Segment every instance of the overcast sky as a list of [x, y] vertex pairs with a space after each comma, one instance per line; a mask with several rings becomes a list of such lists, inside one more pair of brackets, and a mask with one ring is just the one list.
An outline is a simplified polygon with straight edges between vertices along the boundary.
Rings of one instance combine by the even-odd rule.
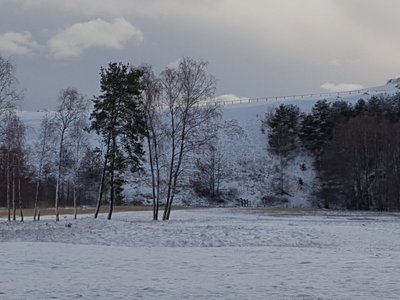
[[154, 66], [157, 72], [184, 56], [209, 61], [209, 70], [218, 80], [217, 95], [232, 94], [243, 97], [256, 97], [293, 94], [357, 88], [384, 84], [389, 79], [400, 75], [400, 30], [399, 21], [400, 1], [395, 0], [175, 0], [0, 0], [0, 56], [11, 59], [17, 69], [17, 74], [21, 87], [26, 90], [22, 107], [26, 109], [54, 108], [59, 90], [68, 87], [76, 87], [89, 98], [99, 93], [99, 68], [113, 61], [128, 62], [135, 65], [146, 63]]

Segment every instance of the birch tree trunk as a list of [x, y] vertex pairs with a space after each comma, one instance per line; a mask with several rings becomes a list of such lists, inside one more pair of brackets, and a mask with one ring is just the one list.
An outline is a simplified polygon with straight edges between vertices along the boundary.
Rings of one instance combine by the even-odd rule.
[[74, 219], [77, 219], [77, 204], [76, 189], [76, 185], [74, 182], [73, 191], [73, 199], [74, 215]]
[[8, 215], [8, 221], [11, 221], [11, 198], [10, 200], [11, 195], [10, 184], [11, 186], [10, 173], [10, 155], [9, 150], [7, 154], [7, 158], [6, 167], [7, 167], [6, 174], [6, 185], [7, 183], [6, 192], [7, 209]]
[[16, 221], [16, 191], [15, 174], [15, 155], [13, 155], [12, 173], [12, 207], [13, 217], [13, 221]]
[[60, 190], [61, 178], [63, 159], [63, 152], [64, 142], [65, 128], [63, 128], [61, 132], [60, 142], [59, 147], [59, 153], [58, 157], [59, 161], [57, 175], [56, 183], [55, 200], [55, 211], [56, 221], [59, 221], [59, 206]]
[[55, 115], [56, 124], [59, 130], [59, 137], [60, 137], [58, 158], [59, 162], [57, 174], [56, 184], [55, 207], [56, 221], [59, 221], [59, 210], [60, 192], [63, 168], [64, 168], [64, 151], [65, 144], [66, 134], [69, 133], [72, 125], [82, 119], [85, 114], [88, 107], [88, 102], [76, 89], [72, 88], [68, 88], [60, 91], [59, 100], [60, 104]]
[[21, 184], [21, 166], [19, 162], [19, 166], [18, 187], [18, 197], [19, 203], [20, 217], [20, 221], [23, 222], [24, 220], [22, 205], [22, 201]]
[[38, 206], [39, 191], [40, 187], [41, 180], [39, 178], [36, 183], [35, 193], [34, 208], [34, 221], [36, 221], [37, 220]]
[[183, 58], [176, 69], [167, 68], [162, 74], [162, 82], [164, 91], [165, 101], [169, 109], [170, 127], [171, 132], [170, 137], [171, 152], [168, 178], [167, 197], [163, 216], [163, 220], [169, 220], [172, 206], [176, 193], [178, 181], [182, 173], [183, 158], [187, 157], [188, 152], [200, 147], [207, 138], [207, 132], [203, 132], [204, 137], [200, 137], [201, 127], [209, 123], [211, 120], [219, 115], [217, 106], [202, 102], [213, 96], [215, 92], [215, 78], [206, 73], [207, 62], [197, 61], [187, 58]]

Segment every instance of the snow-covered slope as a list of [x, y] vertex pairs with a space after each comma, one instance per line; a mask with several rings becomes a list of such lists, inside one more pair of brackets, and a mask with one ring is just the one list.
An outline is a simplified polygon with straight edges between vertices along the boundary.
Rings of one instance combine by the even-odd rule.
[[[266, 136], [261, 132], [262, 121], [265, 117], [265, 113], [271, 111], [282, 103], [298, 105], [302, 111], [309, 111], [317, 100], [325, 99], [329, 101], [343, 100], [353, 103], [362, 98], [366, 100], [373, 96], [386, 94], [392, 95], [400, 91], [400, 79], [395, 79], [382, 86], [347, 92], [259, 98], [255, 99], [241, 98], [243, 99], [225, 97], [217, 99], [222, 106], [222, 120], [219, 144], [226, 163], [226, 171], [227, 175], [222, 182], [221, 188], [232, 195], [232, 200], [239, 198], [249, 199], [253, 205], [261, 205], [261, 199], [272, 194], [270, 183], [273, 178], [275, 161], [267, 152], [267, 143]], [[296, 159], [290, 166], [287, 178], [291, 187], [288, 206], [306, 207], [310, 205], [310, 195], [314, 182], [314, 173], [310, 157], [304, 156]], [[36, 138], [41, 119], [47, 112], [33, 112], [21, 111], [20, 116], [28, 127], [28, 143], [32, 144]], [[200, 200], [186, 188], [186, 192], [180, 193], [175, 200], [179, 203], [205, 204], [209, 202]], [[127, 187], [126, 190], [130, 199], [146, 201], [142, 194], [147, 194], [145, 185], [138, 189], [136, 185], [131, 188]], [[301, 187], [297, 183], [299, 178], [305, 183]], [[134, 194], [140, 189], [140, 196]], [[300, 168], [301, 164], [307, 168]], [[139, 184], [143, 185], [143, 180]]]
[[[267, 153], [267, 140], [266, 135], [262, 133], [261, 129], [265, 114], [281, 104], [295, 104], [304, 112], [310, 111], [315, 102], [322, 99], [330, 101], [342, 100], [354, 103], [360, 99], [368, 100], [371, 96], [386, 95], [392, 95], [400, 91], [400, 79], [388, 81], [387, 85], [354, 91], [335, 93], [317, 94], [249, 99], [230, 99], [224, 98], [221, 102], [223, 106], [223, 120], [224, 124], [221, 136], [223, 153], [230, 163], [230, 169], [228, 180], [222, 185], [238, 188], [238, 197], [248, 198], [255, 205], [260, 205], [262, 197], [273, 195], [271, 184], [275, 173], [274, 169], [276, 165], [274, 158]], [[314, 184], [315, 175], [312, 165], [312, 158], [305, 156], [300, 156], [293, 161], [289, 167], [286, 175], [290, 189], [287, 206], [306, 207], [310, 205], [310, 194]], [[304, 184], [300, 186], [298, 182], [300, 178]]]

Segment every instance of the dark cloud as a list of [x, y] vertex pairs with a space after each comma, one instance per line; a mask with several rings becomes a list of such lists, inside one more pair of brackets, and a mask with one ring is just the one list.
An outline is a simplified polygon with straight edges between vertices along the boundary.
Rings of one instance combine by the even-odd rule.
[[[160, 0], [0, 0], [0, 55], [11, 57], [16, 65], [21, 83], [27, 90], [24, 108], [54, 107], [59, 88], [76, 86], [89, 96], [97, 93], [99, 67], [113, 61], [153, 64], [158, 71], [181, 56], [189, 56], [210, 61], [210, 71], [218, 78], [218, 93], [252, 97], [301, 93], [319, 91], [324, 82], [335, 88], [348, 87], [358, 83], [364, 86], [380, 84], [400, 73], [400, 61], [396, 58], [400, 50], [399, 29], [396, 15], [400, 8], [400, 2], [393, 0], [384, 1], [362, 0], [314, 0], [302, 1], [280, 0], [220, 0], [216, 1]], [[126, 20], [111, 39], [101, 33], [108, 29], [97, 29], [105, 24], [112, 24], [116, 20]], [[140, 33], [137, 39], [131, 37], [133, 32]]]

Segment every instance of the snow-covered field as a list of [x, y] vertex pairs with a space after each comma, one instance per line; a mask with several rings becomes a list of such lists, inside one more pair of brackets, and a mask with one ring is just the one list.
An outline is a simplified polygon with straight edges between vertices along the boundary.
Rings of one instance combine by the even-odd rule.
[[400, 299], [400, 214], [360, 213], [314, 211], [271, 211], [221, 208], [217, 209], [197, 209], [173, 211], [171, 222], [151, 222], [151, 212], [116, 213], [112, 221], [107, 221], [103, 215], [98, 221], [89, 216], [76, 220], [66, 217], [57, 223], [51, 218], [39, 222], [27, 221], [23, 223], [0, 220], [0, 299]]

